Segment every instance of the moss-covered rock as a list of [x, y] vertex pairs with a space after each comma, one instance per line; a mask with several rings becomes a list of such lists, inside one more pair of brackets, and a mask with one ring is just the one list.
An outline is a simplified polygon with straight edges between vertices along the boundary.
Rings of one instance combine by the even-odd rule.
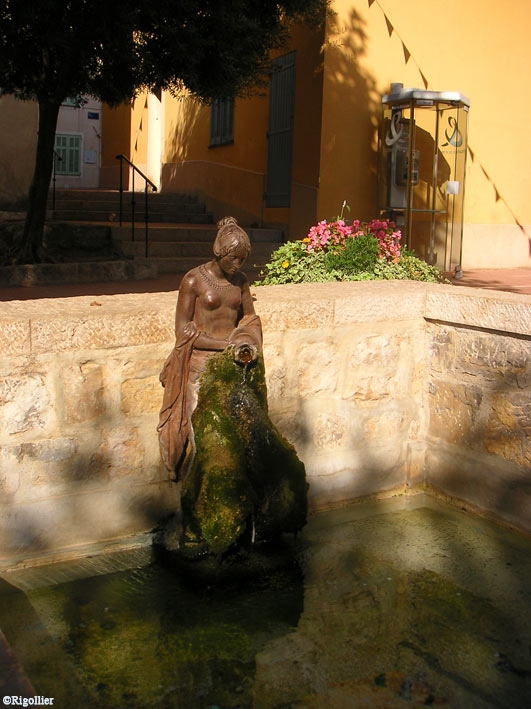
[[287, 532], [295, 533], [305, 525], [307, 510], [307, 486], [304, 466], [293, 447], [283, 437], [270, 420], [267, 411], [267, 393], [262, 355], [252, 364], [243, 366], [233, 361], [232, 350], [228, 349], [209, 358], [200, 382], [197, 406], [192, 418], [196, 450], [190, 473], [182, 483], [182, 518], [184, 533], [184, 547], [197, 548], [215, 555], [221, 555], [248, 542], [271, 540]]

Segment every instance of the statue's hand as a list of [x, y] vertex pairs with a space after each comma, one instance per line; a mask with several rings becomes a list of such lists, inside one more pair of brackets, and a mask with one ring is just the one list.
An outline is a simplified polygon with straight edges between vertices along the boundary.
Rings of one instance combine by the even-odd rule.
[[234, 361], [242, 365], [247, 365], [251, 363], [256, 361], [258, 356], [258, 349], [254, 345], [247, 343], [241, 343], [243, 344], [233, 345], [232, 353]]

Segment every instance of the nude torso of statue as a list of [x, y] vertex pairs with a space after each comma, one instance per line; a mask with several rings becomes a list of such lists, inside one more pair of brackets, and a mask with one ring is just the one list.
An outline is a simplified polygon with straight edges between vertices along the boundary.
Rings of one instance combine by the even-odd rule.
[[238, 270], [219, 272], [218, 262], [213, 261], [188, 271], [181, 284], [176, 312], [175, 330], [177, 339], [191, 327], [191, 321], [200, 333], [193, 346], [197, 349], [217, 351], [222, 350], [229, 344], [229, 336], [243, 316], [254, 314], [254, 308], [246, 276]]

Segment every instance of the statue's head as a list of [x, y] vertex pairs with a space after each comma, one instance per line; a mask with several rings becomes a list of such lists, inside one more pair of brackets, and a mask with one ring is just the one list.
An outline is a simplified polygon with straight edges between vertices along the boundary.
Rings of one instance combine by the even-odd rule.
[[221, 219], [217, 224], [218, 230], [213, 247], [214, 256], [219, 259], [232, 253], [238, 251], [243, 252], [246, 257], [251, 253], [251, 246], [249, 238], [246, 232], [238, 225], [237, 220], [233, 217], [228, 216]]

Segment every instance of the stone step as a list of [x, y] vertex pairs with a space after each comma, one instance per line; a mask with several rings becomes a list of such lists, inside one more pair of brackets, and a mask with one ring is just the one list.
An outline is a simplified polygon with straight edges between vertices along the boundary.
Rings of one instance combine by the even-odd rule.
[[[117, 221], [120, 217], [120, 194], [118, 190], [56, 190], [55, 201], [50, 193], [48, 201], [48, 221]], [[197, 223], [209, 224], [213, 222], [212, 214], [207, 212], [204, 204], [195, 197], [179, 193], [158, 193], [148, 193], [148, 218], [150, 222]], [[145, 192], [123, 192], [122, 197], [122, 221], [130, 221], [132, 217], [131, 199], [134, 195], [135, 221], [144, 221], [145, 205]]]
[[[168, 258], [154, 258], [150, 257], [148, 261], [155, 266], [159, 274], [183, 274], [205, 262], [205, 258], [197, 256], [184, 256], [186, 257]], [[267, 260], [263, 263], [261, 263], [251, 255], [248, 262], [245, 263], [242, 270], [251, 282], [257, 279], [261, 268]]]
[[[62, 202], [74, 202], [78, 201], [87, 202], [113, 202], [119, 205], [119, 190], [84, 190], [56, 190], [55, 195], [55, 201], [56, 205]], [[148, 192], [148, 199], [149, 203], [170, 204], [201, 204], [196, 196], [182, 193], [166, 192]], [[135, 192], [135, 201], [138, 202], [145, 199], [145, 192]], [[122, 194], [123, 203], [131, 199], [132, 193], [125, 190]], [[49, 198], [49, 205], [52, 201], [52, 194], [50, 191]]]
[[[108, 209], [89, 209], [86, 205], [76, 209], [69, 209], [57, 208], [48, 212], [48, 221], [61, 222], [77, 222], [86, 221], [119, 223], [119, 209], [110, 204]], [[190, 223], [212, 224], [213, 219], [211, 214], [200, 210], [194, 211], [190, 208], [177, 210], [172, 208], [166, 210], [148, 209], [148, 222], [153, 223]], [[143, 224], [145, 220], [144, 209], [135, 209], [135, 224]], [[132, 217], [131, 211], [128, 207], [122, 211], [122, 223], [131, 221]]]
[[[149, 242], [207, 242], [212, 246], [218, 228], [214, 225], [174, 224], [160, 224], [148, 223]], [[245, 228], [253, 245], [262, 242], [274, 243], [279, 246], [283, 241], [283, 233], [281, 229], [267, 228], [254, 228]], [[122, 242], [131, 241], [131, 224], [125, 224], [121, 226], [112, 225], [112, 233], [115, 240]], [[144, 225], [135, 225], [135, 241], [144, 239]]]
[[[115, 190], [57, 190], [55, 196], [55, 209], [49, 208], [48, 221], [50, 225], [67, 225], [90, 247], [91, 242], [98, 243], [102, 230], [111, 230], [113, 241], [119, 246], [124, 257], [133, 261], [147, 259], [159, 273], [183, 273], [213, 257], [212, 249], [217, 229], [213, 222], [213, 216], [196, 197], [175, 193], [148, 193], [149, 211], [147, 250], [144, 215], [144, 193], [135, 193], [135, 221], [134, 230], [131, 223], [130, 193], [123, 193], [122, 212], [122, 225], [119, 224], [119, 192]], [[270, 260], [271, 253], [283, 242], [283, 230], [254, 228], [246, 228], [252, 244], [252, 252], [243, 269], [256, 278], [260, 268]]]
[[[152, 241], [148, 243], [148, 254], [149, 258], [165, 258], [169, 259], [190, 257], [193, 258], [199, 258], [203, 261], [213, 258], [212, 243], [204, 241], [195, 242], [191, 241], [168, 242], [162, 241]], [[247, 261], [258, 260], [264, 262], [269, 259], [272, 252], [278, 247], [278, 243], [264, 242], [258, 242], [253, 244], [251, 254]], [[133, 241], [121, 241], [120, 245], [123, 252], [126, 256], [135, 257], [143, 257], [145, 254], [145, 243], [142, 239]]]

